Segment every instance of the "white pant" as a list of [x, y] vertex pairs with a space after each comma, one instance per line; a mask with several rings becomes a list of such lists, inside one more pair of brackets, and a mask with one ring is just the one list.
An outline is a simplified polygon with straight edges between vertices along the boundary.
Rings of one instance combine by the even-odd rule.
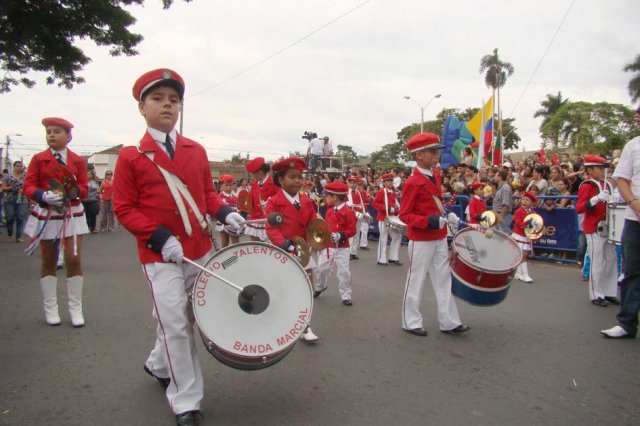
[[[157, 322], [156, 338], [155, 345], [145, 364], [156, 376], [171, 378], [171, 383], [165, 392], [173, 413], [178, 414], [192, 410], [198, 410], [203, 396], [203, 381], [201, 369], [197, 356], [194, 338], [194, 314], [188, 296], [200, 270], [188, 264], [179, 265], [172, 263], [147, 263], [142, 267], [151, 288], [153, 303], [153, 315]], [[208, 256], [195, 261], [202, 264]]]
[[388, 258], [392, 261], [399, 261], [399, 251], [402, 239], [402, 235], [388, 230], [385, 221], [378, 221], [379, 232], [380, 232], [378, 248], [378, 256], [377, 261], [381, 263], [387, 263], [387, 256], [386, 251], [388, 238], [390, 237], [391, 239], [390, 249]]
[[614, 244], [609, 242], [607, 238], [599, 236], [595, 233], [591, 234], [585, 234], [587, 243], [587, 252], [591, 258], [589, 281], [589, 296], [591, 300], [607, 297], [617, 297], [617, 257]]
[[329, 278], [333, 271], [333, 265], [337, 270], [337, 276], [339, 283], [339, 291], [342, 300], [351, 299], [352, 292], [351, 287], [351, 275], [349, 267], [350, 256], [350, 252], [349, 248], [329, 248], [319, 252], [317, 270], [316, 268], [317, 278], [315, 288], [316, 291], [322, 291], [327, 288]]
[[356, 232], [354, 236], [350, 238], [349, 239], [350, 250], [350, 254], [355, 255], [357, 255], [358, 248], [360, 245], [360, 240], [362, 233], [361, 229], [363, 221], [359, 219], [356, 224]]
[[449, 264], [449, 254], [446, 239], [431, 241], [409, 241], [408, 251], [410, 263], [406, 283], [403, 302], [402, 327], [408, 329], [423, 328], [423, 319], [419, 310], [422, 298], [422, 290], [427, 274], [429, 273], [437, 301], [438, 317], [440, 330], [451, 330], [462, 324], [451, 289], [451, 272]]
[[362, 221], [360, 224], [360, 237], [359, 246], [362, 247], [367, 247], [368, 243], [368, 239], [369, 223]]

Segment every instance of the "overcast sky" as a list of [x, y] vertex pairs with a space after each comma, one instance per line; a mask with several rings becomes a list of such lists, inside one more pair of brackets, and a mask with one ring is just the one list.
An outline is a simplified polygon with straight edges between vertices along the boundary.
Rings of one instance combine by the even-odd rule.
[[[632, 107], [626, 87], [632, 75], [621, 70], [640, 53], [640, 0], [514, 0], [510, 1], [328, 0], [238, 0], [196, 0], [187, 4], [179, 0], [168, 10], [162, 10], [161, 0], [147, 0], [144, 7], [129, 7], [138, 22], [130, 29], [145, 36], [135, 57], [112, 57], [88, 40], [80, 43], [93, 61], [80, 73], [87, 81], [71, 90], [46, 85], [42, 73], [30, 76], [39, 82], [34, 89], [14, 88], [11, 93], [0, 95], [0, 134], [4, 143], [7, 134], [22, 133], [22, 137], [14, 137], [11, 158], [28, 157], [45, 148], [41, 119], [46, 116], [63, 116], [75, 124], [71, 149], [80, 153], [94, 152], [117, 144], [136, 145], [146, 127], [130, 91], [136, 77], [153, 68], [168, 67], [180, 73], [186, 81], [184, 134], [206, 146], [211, 160], [229, 159], [236, 152], [275, 159], [292, 151], [307, 151], [301, 136], [306, 129], [331, 137], [335, 148], [338, 144], [351, 145], [357, 153], [368, 154], [395, 140], [400, 128], [420, 121], [420, 107], [402, 96], [409, 95], [424, 105], [437, 93], [443, 94], [425, 110], [425, 120], [431, 119], [443, 108], [479, 107], [491, 94], [479, 72], [480, 58], [498, 47], [500, 57], [516, 68], [501, 92], [504, 117], [515, 117], [515, 124], [527, 150], [539, 147], [539, 120], [531, 117], [547, 94], [560, 92], [573, 101], [620, 103]], [[238, 77], [229, 78], [279, 51], [328, 23], [314, 34]], [[568, 9], [568, 15], [535, 75], [535, 71]], [[340, 16], [364, 2], [362, 6], [334, 22]]]

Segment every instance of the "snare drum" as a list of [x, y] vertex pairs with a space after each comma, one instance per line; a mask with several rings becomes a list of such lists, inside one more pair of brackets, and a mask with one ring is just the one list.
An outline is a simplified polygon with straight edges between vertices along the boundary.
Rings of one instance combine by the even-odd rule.
[[366, 212], [364, 213], [354, 210], [357, 220], [367, 224], [370, 224], [373, 220], [372, 216], [368, 213]]
[[493, 230], [493, 235], [490, 239], [485, 235], [486, 230], [480, 229], [467, 228], [458, 232], [453, 239], [451, 267], [452, 273], [452, 293], [459, 298], [473, 305], [484, 306], [496, 305], [506, 298], [515, 270], [522, 260], [522, 250], [512, 238], [502, 232]]
[[389, 231], [404, 235], [406, 234], [406, 223], [402, 222], [398, 216], [387, 216], [385, 220], [385, 224]]
[[244, 370], [254, 370], [268, 367], [278, 362], [288, 354], [309, 323], [312, 312], [313, 292], [308, 276], [298, 262], [286, 252], [270, 244], [259, 242], [244, 242], [224, 248], [210, 257], [203, 266], [225, 279], [243, 288], [252, 285], [267, 290], [266, 307], [256, 314], [248, 313], [241, 305], [240, 291], [203, 272], [198, 275], [192, 294], [192, 306], [202, 339], [208, 351], [218, 360], [231, 367]]
[[621, 244], [621, 239], [625, 221], [624, 217], [627, 206], [627, 204], [609, 204], [607, 210], [608, 234], [608, 241], [612, 243]]

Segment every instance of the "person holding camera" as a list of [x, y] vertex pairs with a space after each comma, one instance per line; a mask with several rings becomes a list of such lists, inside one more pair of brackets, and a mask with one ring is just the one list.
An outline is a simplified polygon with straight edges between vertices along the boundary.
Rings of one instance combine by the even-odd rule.
[[324, 153], [324, 141], [319, 139], [316, 133], [308, 133], [309, 140], [309, 144], [307, 152], [307, 156], [309, 160], [309, 169], [310, 173], [314, 174], [317, 169], [322, 169], [322, 165], [321, 158]]

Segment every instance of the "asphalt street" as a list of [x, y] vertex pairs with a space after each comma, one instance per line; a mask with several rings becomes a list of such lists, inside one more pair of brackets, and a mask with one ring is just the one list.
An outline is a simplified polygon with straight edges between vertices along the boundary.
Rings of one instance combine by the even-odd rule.
[[[494, 307], [475, 307], [458, 300], [461, 317], [472, 331], [459, 337], [438, 332], [434, 294], [429, 283], [425, 286], [422, 310], [429, 335], [426, 339], [401, 331], [401, 305], [406, 272], [406, 247], [400, 255], [405, 266], [376, 266], [376, 243], [370, 243], [371, 251], [360, 251], [360, 259], [352, 262], [354, 306], [342, 306], [335, 283], [315, 301], [312, 325], [321, 340], [312, 346], [299, 341], [290, 354], [277, 365], [258, 371], [240, 371], [227, 367], [209, 355], [198, 338], [199, 354], [205, 377], [204, 424], [286, 425], [565, 425], [640, 424], [640, 339], [608, 340], [599, 335], [599, 330], [615, 325], [616, 307], [599, 308], [589, 303], [587, 288], [575, 267], [538, 262], [529, 268], [535, 283], [513, 282], [507, 300]], [[86, 326], [77, 330], [70, 325], [66, 305], [66, 285], [61, 277], [58, 291], [63, 324], [55, 328], [44, 324], [39, 277], [39, 258], [25, 256], [20, 245], [2, 240], [0, 247], [0, 364], [3, 370], [0, 385], [0, 425], [170, 425], [175, 423], [160, 386], [142, 371], [143, 364], [154, 342], [155, 330], [149, 291], [139, 266], [134, 239], [122, 228], [115, 232], [90, 235], [85, 238], [84, 257], [85, 282], [84, 307]], [[256, 277], [264, 276], [264, 271], [255, 270]]]

